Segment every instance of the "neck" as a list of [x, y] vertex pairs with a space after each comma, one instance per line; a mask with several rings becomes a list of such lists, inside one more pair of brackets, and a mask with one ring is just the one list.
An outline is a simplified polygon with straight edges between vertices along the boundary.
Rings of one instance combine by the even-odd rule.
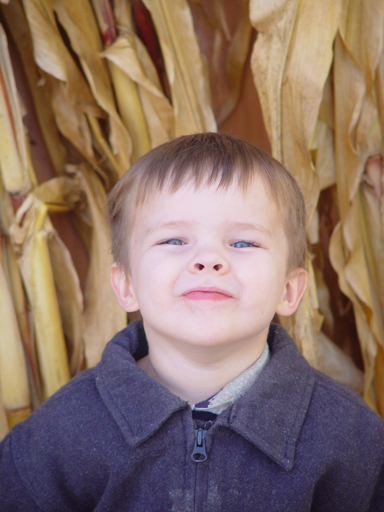
[[172, 340], [165, 340], [160, 337], [152, 338], [151, 333], [146, 331], [149, 347], [149, 354], [138, 362], [138, 366], [142, 368], [148, 375], [163, 385], [173, 393], [192, 405], [208, 398], [216, 393], [250, 367], [260, 356], [265, 346], [268, 331], [262, 333], [255, 339], [246, 340], [239, 343], [223, 346], [196, 346], [183, 343], [176, 343]]

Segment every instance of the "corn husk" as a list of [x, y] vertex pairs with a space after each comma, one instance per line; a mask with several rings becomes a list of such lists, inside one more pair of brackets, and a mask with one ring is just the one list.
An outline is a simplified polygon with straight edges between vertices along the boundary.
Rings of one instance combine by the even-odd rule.
[[[52, 77], [50, 81], [52, 89], [52, 106], [56, 122], [59, 129], [104, 178], [106, 183], [116, 180], [125, 167], [113, 159], [112, 163], [107, 159], [110, 165], [105, 172], [94, 154], [92, 146], [92, 132], [88, 124], [87, 115], [93, 118], [102, 118], [107, 116], [98, 105], [88, 85], [86, 80], [74, 61], [60, 34], [55, 17], [54, 2], [47, 0], [23, 0], [24, 8], [27, 16], [32, 37], [35, 60], [39, 67]], [[100, 161], [104, 161], [103, 147], [98, 143], [97, 148], [101, 153]], [[66, 10], [62, 8], [65, 16]]]
[[107, 68], [99, 54], [103, 49], [97, 25], [92, 8], [88, 0], [80, 0], [76, 2], [69, 0], [58, 0], [55, 4], [55, 10], [59, 20], [66, 31], [74, 51], [78, 56], [84, 73], [91, 88], [94, 97], [102, 109], [108, 113], [110, 133], [109, 141], [119, 166], [119, 175], [124, 174], [130, 163], [130, 156], [132, 148], [132, 143], [128, 133], [117, 112]]
[[[84, 239], [88, 239], [90, 257], [89, 268], [84, 296], [85, 307], [84, 314], [84, 328], [83, 337], [85, 344], [85, 354], [87, 366], [91, 367], [98, 363], [105, 345], [114, 334], [126, 326], [127, 320], [125, 312], [118, 306], [112, 289], [110, 285], [109, 270], [112, 260], [112, 256], [110, 252], [110, 235], [105, 216], [105, 206], [106, 194], [99, 179], [88, 165], [83, 164], [79, 166], [67, 166], [67, 171], [77, 182], [79, 188], [86, 197], [87, 207], [85, 211], [79, 212], [80, 229], [85, 227]], [[88, 228], [89, 224], [93, 227], [89, 236]]]
[[[44, 382], [45, 396], [49, 396], [68, 380], [68, 374], [64, 339], [61, 329], [60, 318], [55, 307], [57, 303], [49, 261], [46, 239], [46, 233], [42, 231], [46, 218], [46, 208], [43, 204], [35, 207], [35, 234], [31, 215], [26, 214], [32, 195], [24, 203], [27, 208], [19, 208], [18, 217], [9, 229], [11, 235], [18, 231], [19, 238], [17, 242], [22, 249], [22, 256], [18, 259], [33, 315], [40, 363]], [[8, 142], [8, 147], [4, 147], [0, 163], [5, 190], [10, 194], [23, 196], [37, 182], [30, 161], [22, 120], [22, 112], [7, 48], [5, 33], [0, 29], [0, 59], [3, 82], [2, 95], [4, 107], [0, 129], [5, 133], [3, 143]], [[8, 258], [10, 278], [14, 296], [17, 301], [17, 310], [21, 313], [22, 306], [20, 292], [16, 287], [20, 285], [15, 276], [15, 269], [11, 266], [12, 260]], [[8, 327], [13, 339], [18, 335], [17, 341], [21, 344], [21, 338], [13, 306], [7, 305], [14, 314], [2, 315], [2, 321], [15, 321], [12, 329]], [[2, 214], [3, 225], [8, 221], [7, 230], [13, 217], [9, 209]], [[3, 388], [4, 403], [7, 408], [8, 390]], [[11, 423], [24, 419], [25, 414], [21, 413]], [[28, 241], [20, 239], [22, 232]], [[33, 375], [33, 364], [31, 364], [31, 378]], [[21, 384], [27, 382], [20, 377]], [[9, 379], [4, 370], [2, 373]], [[46, 351], [41, 348], [47, 346]], [[7, 304], [4, 298], [3, 304]]]
[[36, 338], [36, 344], [43, 387], [43, 394], [46, 399], [68, 381], [70, 377], [68, 361], [62, 325], [61, 321], [48, 245], [49, 239], [54, 231], [50, 221], [47, 216], [48, 208], [32, 195], [29, 195], [17, 212], [15, 221], [10, 230], [13, 242], [20, 252], [19, 263], [31, 310]]
[[67, 166], [65, 176], [51, 180], [39, 186], [34, 193], [35, 201], [43, 201], [51, 208], [73, 209], [77, 218], [77, 225], [84, 242], [89, 252], [89, 266], [83, 299], [75, 272], [69, 254], [55, 233], [50, 235], [49, 250], [55, 277], [55, 284], [63, 330], [72, 347], [71, 374], [76, 373], [81, 365], [84, 351], [87, 368], [98, 363], [105, 345], [114, 334], [126, 326], [127, 322], [126, 313], [117, 305], [109, 278], [109, 269], [112, 262], [110, 251], [110, 236], [104, 213], [105, 207], [106, 193], [98, 177], [87, 164], [76, 166]]
[[94, 116], [97, 111], [96, 104], [89, 87], [84, 77], [78, 69], [62, 39], [56, 22], [54, 8], [54, 2], [50, 0], [23, 0], [23, 4], [28, 21], [32, 36], [34, 53], [35, 60], [39, 67], [49, 74], [65, 83], [68, 91], [68, 96], [70, 103], [75, 104], [84, 111]]
[[[240, 20], [234, 34], [230, 39], [230, 44], [227, 55], [226, 66], [227, 84], [229, 88], [229, 94], [217, 114], [216, 118], [219, 125], [225, 121], [234, 110], [239, 100], [242, 84], [243, 73], [244, 67], [249, 50], [252, 30], [252, 26], [249, 19], [249, 0], [241, 0], [240, 4], [241, 12]], [[226, 23], [222, 21], [221, 25], [225, 32], [229, 32]], [[221, 7], [219, 10], [221, 20], [226, 17]], [[220, 2], [217, 4], [221, 6]]]
[[8, 45], [4, 30], [0, 24], [0, 114], [1, 118], [0, 127], [0, 164], [3, 182], [7, 191], [14, 195], [21, 195], [25, 194], [30, 190], [32, 185], [28, 170], [25, 139], [25, 135], [22, 124], [21, 115], [21, 109], [12, 68], [8, 51]]
[[335, 46], [334, 80], [335, 98], [335, 153], [338, 199], [341, 221], [331, 240], [330, 252], [333, 264], [339, 275], [340, 288], [352, 300], [365, 369], [364, 398], [374, 409], [384, 411], [383, 391], [375, 386], [375, 371], [380, 370], [381, 360], [379, 355], [383, 345], [383, 301], [380, 286], [383, 262], [381, 256], [376, 253], [382, 243], [382, 223], [379, 200], [375, 200], [366, 186], [361, 184], [367, 158], [380, 150], [383, 133], [377, 130], [377, 109], [374, 88], [375, 78], [383, 46], [383, 14], [380, 1], [369, 4], [353, 1], [347, 6], [343, 6], [342, 20]]
[[3, 404], [6, 410], [10, 427], [21, 419], [25, 419], [31, 411], [31, 401], [26, 364], [21, 337], [15, 312], [13, 305], [12, 297], [4, 271], [3, 265], [0, 263], [0, 330], [3, 334], [0, 340], [0, 376]]
[[264, 122], [272, 149], [272, 153], [275, 158], [281, 161], [282, 156], [281, 139], [281, 88], [285, 66], [297, 12], [299, 0], [281, 0], [266, 3], [259, 0], [250, 0], [250, 19], [253, 26], [259, 33], [252, 53], [251, 62], [252, 70], [262, 109]]
[[[108, 48], [102, 55], [125, 73], [135, 85], [137, 88], [146, 122], [146, 127], [148, 127], [149, 138], [148, 142], [150, 145], [149, 149], [168, 141], [173, 138], [174, 130], [173, 110], [168, 100], [162, 92], [160, 83], [154, 66], [144, 46], [138, 38], [131, 32], [124, 34], [117, 39], [115, 43]], [[129, 117], [129, 110], [125, 116], [121, 111], [122, 119]]]
[[[122, 120], [130, 135], [132, 142], [132, 148], [131, 161], [134, 162], [141, 156], [150, 150], [149, 134], [137, 87], [134, 81], [129, 78], [113, 61], [108, 61], [109, 69], [119, 112]], [[92, 3], [105, 49], [115, 42], [117, 35], [115, 23], [111, 6], [109, 0], [92, 0]], [[125, 16], [124, 22], [131, 21]]]
[[[331, 262], [338, 274], [340, 289], [352, 300], [365, 367], [364, 382], [364, 398], [374, 408], [383, 411], [381, 380], [374, 377], [382, 364], [383, 329], [382, 262], [383, 227], [382, 220], [382, 197], [379, 186], [367, 186], [367, 169], [363, 187], [361, 183], [367, 158], [380, 152], [384, 130], [378, 128], [376, 100], [383, 113], [382, 76], [379, 63], [383, 45], [383, 13], [378, 3], [370, 4], [357, 1], [348, 2], [280, 2], [267, 5], [258, 1], [251, 2], [251, 21], [259, 32], [252, 56], [252, 67], [274, 156], [281, 160], [295, 175], [304, 193], [308, 214], [308, 233], [311, 243], [319, 242], [316, 206], [320, 189], [337, 184], [338, 208], [341, 219], [332, 236], [330, 246]], [[315, 340], [322, 321], [317, 312], [315, 280], [311, 279], [307, 292], [313, 297], [311, 302], [305, 296], [294, 318], [285, 322], [302, 351], [311, 363], [322, 335]], [[331, 374], [334, 361], [343, 362], [340, 354], [332, 350], [334, 360], [325, 357], [324, 350], [319, 350], [320, 368]], [[334, 57], [333, 68], [330, 72], [334, 39]], [[318, 273], [319, 285], [325, 286]], [[329, 318], [329, 308], [322, 306]], [[382, 127], [384, 117], [379, 111]]]
[[24, 353], [27, 365], [32, 406], [35, 408], [42, 403], [42, 394], [38, 364], [36, 356], [36, 351], [33, 328], [30, 324], [27, 299], [21, 278], [16, 253], [7, 235], [3, 240], [4, 258], [4, 266], [9, 287], [11, 293], [14, 311], [17, 319], [18, 327], [23, 345]]
[[109, 62], [109, 67], [116, 97], [118, 107], [121, 118], [132, 140], [132, 149], [131, 160], [133, 164], [139, 158], [151, 149], [148, 130], [144, 114], [136, 84], [117, 66], [113, 62]]
[[35, 111], [47, 150], [51, 161], [57, 173], [60, 173], [67, 159], [67, 152], [59, 136], [59, 133], [55, 122], [51, 105], [47, 100], [51, 95], [51, 88], [49, 77], [42, 71], [37, 68], [33, 55], [33, 49], [31, 35], [26, 17], [20, 0], [14, 0], [6, 6], [2, 6], [1, 9], [8, 26], [12, 33], [13, 39], [18, 50], [23, 66], [23, 68], [33, 100]]
[[211, 131], [216, 131], [216, 124], [207, 93], [207, 88], [201, 55], [193, 27], [192, 17], [186, 0], [176, 0], [170, 4], [164, 0], [144, 0], [144, 4], [150, 12], [156, 28], [164, 58], [172, 96], [172, 104], [174, 109], [175, 129], [175, 136], [198, 132]]
[[[84, 329], [83, 314], [84, 310], [83, 297], [80, 287], [79, 279], [75, 269], [69, 252], [59, 237], [53, 232], [49, 239], [48, 248], [53, 274], [56, 293], [67, 351], [69, 356], [70, 372], [73, 377], [78, 373], [83, 363], [84, 355], [84, 346], [83, 333]], [[49, 211], [60, 212], [74, 209], [81, 196], [80, 191], [71, 180], [63, 176], [58, 178], [47, 181], [34, 190], [34, 197], [46, 204]]]
[[[310, 150], [322, 97], [322, 93], [332, 61], [332, 47], [341, 15], [341, 2], [312, 3], [305, 0], [301, 2], [279, 2], [279, 8], [274, 4], [266, 6], [257, 1], [251, 2], [251, 21], [259, 33], [252, 56], [252, 67], [255, 80], [259, 92], [267, 130], [270, 137], [273, 154], [293, 173], [299, 184], [306, 200], [309, 238], [313, 242], [318, 242], [318, 225], [315, 210], [320, 190], [320, 182], [312, 161]], [[311, 263], [308, 260], [309, 282], [305, 295], [295, 315], [289, 319], [281, 319], [283, 324], [294, 338], [310, 363], [316, 367], [321, 368], [318, 344], [318, 334], [323, 319], [318, 311], [315, 282]]]
[[133, 23], [132, 16], [132, 9], [130, 3], [125, 0], [114, 0], [113, 5], [113, 13], [115, 21], [120, 30], [124, 31], [128, 31], [132, 30]]
[[[9, 332], [9, 340], [5, 336], [2, 340], [6, 348], [9, 341], [9, 349], [10, 366], [15, 370], [13, 379], [8, 379], [8, 374], [6, 370], [2, 372], [8, 384], [4, 386], [4, 397], [6, 406], [9, 411], [8, 418], [10, 426], [22, 420], [29, 414], [31, 402], [27, 378], [27, 370], [25, 366], [25, 356], [27, 357], [29, 378], [34, 403], [40, 403], [39, 383], [36, 360], [33, 348], [33, 337], [30, 331], [28, 319], [26, 299], [19, 272], [16, 255], [9, 241], [9, 232], [10, 226], [14, 219], [14, 208], [11, 198], [21, 201], [24, 195], [36, 182], [29, 155], [29, 149], [26, 143], [26, 138], [21, 118], [23, 110], [16, 86], [4, 31], [0, 25], [0, 55], [2, 83], [2, 100], [6, 107], [6, 111], [1, 115], [0, 130], [7, 134], [3, 143], [10, 140], [9, 147], [3, 147], [0, 186], [0, 218], [2, 234], [2, 269], [7, 280], [8, 290], [2, 289], [3, 322], [11, 322], [10, 327], [2, 332]], [[10, 398], [9, 385], [21, 397], [18, 401]], [[3, 364], [7, 365], [7, 358], [2, 357]], [[16, 384], [14, 379], [20, 379], [20, 385]], [[20, 356], [20, 344], [24, 345]]]

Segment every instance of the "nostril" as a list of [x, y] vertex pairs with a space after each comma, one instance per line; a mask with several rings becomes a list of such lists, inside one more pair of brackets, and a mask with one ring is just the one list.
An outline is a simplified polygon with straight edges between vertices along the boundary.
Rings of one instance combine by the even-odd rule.
[[204, 269], [204, 265], [199, 263], [198, 263], [194, 265], [196, 266], [195, 267], [199, 270], [200, 270], [200, 271]]
[[222, 269], [223, 265], [221, 264], [217, 264], [213, 266], [214, 270], [218, 271]]

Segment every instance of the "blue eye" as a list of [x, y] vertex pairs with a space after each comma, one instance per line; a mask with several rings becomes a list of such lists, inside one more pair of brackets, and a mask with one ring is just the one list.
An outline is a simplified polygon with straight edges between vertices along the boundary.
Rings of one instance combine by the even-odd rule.
[[162, 244], [175, 245], [184, 245], [184, 242], [179, 239], [169, 239], [171, 240], [167, 240], [163, 242], [162, 243]]
[[242, 248], [255, 247], [255, 244], [254, 244], [250, 242], [242, 241], [238, 241], [232, 244], [232, 246], [236, 248]]

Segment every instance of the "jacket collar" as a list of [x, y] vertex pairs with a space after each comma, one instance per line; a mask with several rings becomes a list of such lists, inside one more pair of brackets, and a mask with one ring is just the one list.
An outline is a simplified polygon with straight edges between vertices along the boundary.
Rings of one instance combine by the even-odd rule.
[[269, 331], [268, 340], [271, 358], [269, 363], [253, 386], [250, 391], [237, 401], [231, 409], [229, 419], [229, 427], [247, 439], [286, 470], [292, 469], [294, 463], [295, 447], [312, 397], [315, 375], [313, 370], [300, 353], [293, 341], [281, 326], [272, 324]]
[[96, 385], [103, 400], [119, 427], [128, 444], [134, 446], [146, 440], [175, 412], [188, 407], [188, 403], [179, 398], [149, 376], [136, 365], [136, 361], [148, 353], [148, 347], [143, 326], [138, 320], [115, 335], [107, 345], [103, 353], [101, 362], [96, 368]]
[[[293, 467], [296, 443], [311, 399], [314, 382], [314, 372], [299, 352], [295, 344], [282, 327], [272, 324], [268, 336], [271, 360], [250, 390], [231, 407], [219, 416], [215, 424], [229, 427], [244, 437], [287, 471]], [[103, 401], [117, 423], [128, 444], [134, 446], [145, 441], [175, 412], [188, 408], [188, 404], [173, 394], [148, 376], [135, 364], [135, 360], [146, 355], [148, 348], [143, 327], [140, 322], [135, 322], [117, 334], [106, 347], [101, 362], [96, 369], [96, 384]]]

